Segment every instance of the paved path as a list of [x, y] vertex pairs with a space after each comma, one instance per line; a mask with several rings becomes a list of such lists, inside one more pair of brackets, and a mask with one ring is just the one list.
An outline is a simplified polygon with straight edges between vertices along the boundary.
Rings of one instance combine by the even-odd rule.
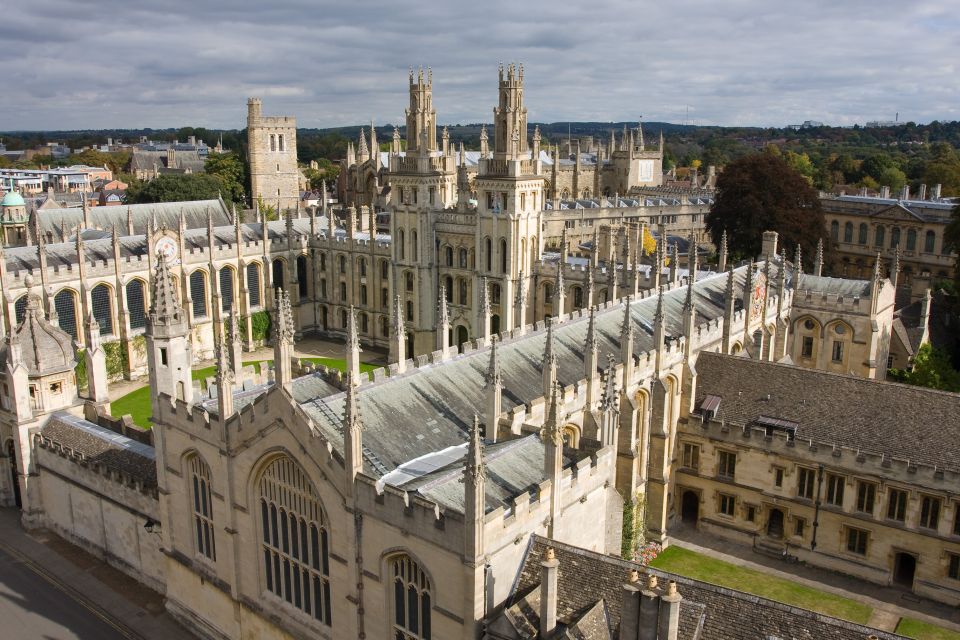
[[846, 575], [802, 564], [788, 564], [782, 560], [754, 552], [750, 547], [698, 531], [688, 526], [682, 526], [670, 534], [672, 543], [702, 554], [744, 567], [749, 568], [866, 604], [874, 609], [868, 625], [884, 630], [894, 631], [901, 617], [910, 617], [960, 632], [960, 609], [918, 597], [899, 588], [881, 586]]
[[26, 533], [20, 526], [20, 513], [17, 509], [3, 508], [0, 512], [0, 637], [21, 640], [194, 640], [194, 636], [178, 625], [163, 609], [163, 596], [141, 585], [131, 578], [51, 533], [43, 531]]

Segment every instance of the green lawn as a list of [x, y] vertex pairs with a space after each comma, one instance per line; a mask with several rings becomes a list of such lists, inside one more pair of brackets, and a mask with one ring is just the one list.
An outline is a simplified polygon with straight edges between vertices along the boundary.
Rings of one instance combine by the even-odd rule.
[[960, 640], [960, 633], [911, 618], [902, 618], [896, 629], [896, 633], [901, 635], [920, 640]]
[[[111, 413], [116, 416], [131, 415], [135, 424], [145, 427], [151, 427], [150, 417], [151, 411], [150, 390], [148, 385], [130, 393], [118, 399], [111, 403]], [[342, 370], [346, 367], [345, 360], [317, 357], [309, 357], [300, 359]], [[203, 367], [192, 372], [193, 379], [203, 380], [215, 374], [215, 366]], [[260, 360], [256, 361], [245, 361], [243, 365], [254, 365], [258, 371], [262, 363], [273, 362], [270, 360]], [[361, 372], [369, 372], [379, 367], [361, 362], [360, 366]]]
[[872, 611], [871, 607], [858, 602], [814, 589], [794, 582], [722, 561], [676, 546], [666, 548], [651, 564], [652, 567], [717, 585], [742, 591], [791, 605], [862, 624], [867, 623]]

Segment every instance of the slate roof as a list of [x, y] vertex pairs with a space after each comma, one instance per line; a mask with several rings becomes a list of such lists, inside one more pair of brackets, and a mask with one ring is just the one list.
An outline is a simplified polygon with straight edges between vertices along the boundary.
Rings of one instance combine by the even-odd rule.
[[797, 289], [803, 291], [808, 291], [831, 295], [838, 295], [847, 298], [859, 297], [866, 299], [871, 298], [872, 284], [869, 280], [859, 280], [802, 274]]
[[[157, 227], [165, 227], [169, 229], [178, 229], [182, 211], [188, 229], [206, 228], [208, 216], [212, 215], [214, 227], [232, 225], [233, 217], [227, 205], [221, 199], [209, 200], [140, 204], [106, 207], [93, 207], [89, 208], [90, 226], [97, 229], [110, 230], [115, 226], [125, 235], [128, 231], [128, 211], [133, 216], [134, 234], [145, 234], [150, 220], [154, 220]], [[42, 209], [38, 214], [42, 234], [52, 234], [55, 239], [60, 237], [61, 225], [65, 223], [69, 236], [74, 228], [83, 225], [84, 217], [82, 208], [71, 207]]]
[[960, 469], [960, 395], [913, 386], [803, 368], [791, 365], [751, 360], [746, 358], [702, 352], [697, 361], [697, 407], [706, 395], [720, 396], [721, 400], [717, 418], [738, 424], [748, 424], [763, 416], [798, 422], [796, 438], [836, 444], [943, 468]]
[[54, 414], [40, 432], [41, 441], [51, 442], [82, 456], [89, 465], [100, 465], [139, 481], [147, 488], [153, 488], [157, 486], [155, 451], [153, 447], [136, 441], [103, 427], [65, 412], [59, 412]]
[[[364, 429], [364, 445], [369, 449], [371, 472], [379, 478], [407, 461], [466, 443], [474, 414], [484, 414], [484, 378], [489, 362], [489, 348], [455, 356], [444, 363], [408, 369], [407, 373], [364, 385], [357, 390]], [[503, 382], [502, 410], [507, 413], [519, 405], [528, 405], [543, 396], [541, 364], [546, 342], [546, 331], [541, 329], [502, 343], [498, 346]], [[586, 315], [569, 319], [554, 328], [554, 348], [558, 361], [558, 380], [564, 386], [583, 380], [583, 353], [589, 319]], [[345, 398], [343, 392], [329, 396], [319, 395], [301, 402], [302, 407], [334, 446], [342, 449], [341, 420], [344, 412]], [[696, 282], [694, 299], [698, 310], [697, 323], [723, 316], [727, 275], [717, 273]], [[619, 360], [621, 327], [625, 304], [621, 302], [598, 312], [596, 316], [600, 362], [606, 362], [606, 354], [614, 354]], [[654, 348], [653, 321], [657, 305], [656, 295], [632, 302], [630, 315], [634, 328], [634, 357]], [[687, 287], [679, 287], [663, 294], [667, 336], [679, 336], [682, 331], [682, 314]], [[746, 281], [746, 266], [735, 270], [735, 290], [738, 298]]]
[[[863, 640], [872, 633], [880, 640], [896, 640], [903, 637], [737, 591], [653, 569], [644, 569], [641, 565], [533, 535], [508, 606], [517, 601], [540, 584], [540, 563], [548, 546], [553, 547], [558, 561], [558, 617], [561, 621], [582, 619], [602, 600], [606, 608], [612, 637], [617, 638], [621, 611], [622, 587], [630, 570], [647, 571], [662, 580], [676, 580], [681, 600], [679, 639], [684, 640], [767, 640], [774, 638], [797, 640]], [[591, 635], [575, 636], [588, 640], [607, 638], [601, 631]], [[537, 621], [538, 609], [530, 612]]]

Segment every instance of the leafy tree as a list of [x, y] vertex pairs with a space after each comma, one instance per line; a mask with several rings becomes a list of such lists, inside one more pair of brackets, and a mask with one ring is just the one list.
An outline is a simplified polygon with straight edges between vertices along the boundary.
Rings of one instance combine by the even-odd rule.
[[798, 153], [788, 150], [784, 155], [784, 160], [788, 165], [807, 179], [809, 183], [813, 184], [814, 172], [814, 166], [809, 156], [805, 153]]
[[941, 184], [943, 196], [960, 194], [960, 157], [955, 149], [946, 143], [935, 143], [931, 149], [931, 158], [924, 169], [924, 182], [929, 185]]
[[148, 182], [136, 185], [129, 185], [127, 192], [127, 202], [134, 203], [168, 202], [215, 199], [224, 191], [224, 184], [218, 176], [199, 173], [197, 174], [173, 174], [161, 175]]
[[262, 196], [258, 196], [257, 203], [258, 210], [262, 220], [269, 221], [279, 220], [279, 213], [276, 205], [264, 203]]
[[316, 161], [318, 169], [309, 168], [305, 169], [304, 173], [310, 183], [311, 189], [320, 189], [324, 180], [329, 186], [335, 183], [340, 173], [341, 168], [339, 164], [335, 164], [326, 158], [322, 158]]
[[951, 219], [944, 231], [944, 244], [945, 250], [956, 252], [958, 254], [955, 263], [955, 276], [957, 284], [960, 285], [960, 203], [952, 210]]
[[223, 186], [223, 196], [226, 201], [231, 201], [241, 206], [246, 204], [246, 191], [245, 186], [248, 181], [246, 164], [238, 154], [232, 153], [210, 153], [207, 157], [204, 167], [207, 174], [219, 178]]
[[890, 370], [889, 374], [892, 379], [909, 384], [933, 389], [956, 392], [960, 392], [960, 372], [953, 368], [950, 358], [948, 353], [940, 349], [934, 349], [930, 343], [925, 343], [919, 348], [914, 361], [914, 365], [912, 371], [896, 370]]
[[784, 159], [769, 153], [757, 153], [729, 163], [718, 178], [715, 201], [706, 219], [706, 225], [715, 244], [719, 244], [722, 234], [726, 230], [730, 251], [736, 257], [754, 257], [759, 255], [762, 248], [762, 233], [770, 229], [779, 233], [781, 243], [789, 247], [800, 244], [805, 255], [813, 256], [818, 241], [824, 234], [825, 220], [816, 191], [804, 176], [788, 165]]
[[907, 177], [901, 170], [894, 166], [890, 166], [882, 171], [880, 175], [876, 176], [876, 181], [882, 186], [889, 186], [892, 193], [898, 192], [906, 183]]

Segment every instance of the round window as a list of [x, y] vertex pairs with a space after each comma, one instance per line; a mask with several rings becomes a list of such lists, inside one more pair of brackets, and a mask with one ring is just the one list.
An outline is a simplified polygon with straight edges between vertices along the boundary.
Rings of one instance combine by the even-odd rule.
[[838, 325], [834, 328], [836, 333], [841, 335], [845, 333], [845, 327], [842, 325]]
[[808, 319], [804, 322], [804, 327], [808, 330], [813, 330], [815, 326], [814, 320]]

